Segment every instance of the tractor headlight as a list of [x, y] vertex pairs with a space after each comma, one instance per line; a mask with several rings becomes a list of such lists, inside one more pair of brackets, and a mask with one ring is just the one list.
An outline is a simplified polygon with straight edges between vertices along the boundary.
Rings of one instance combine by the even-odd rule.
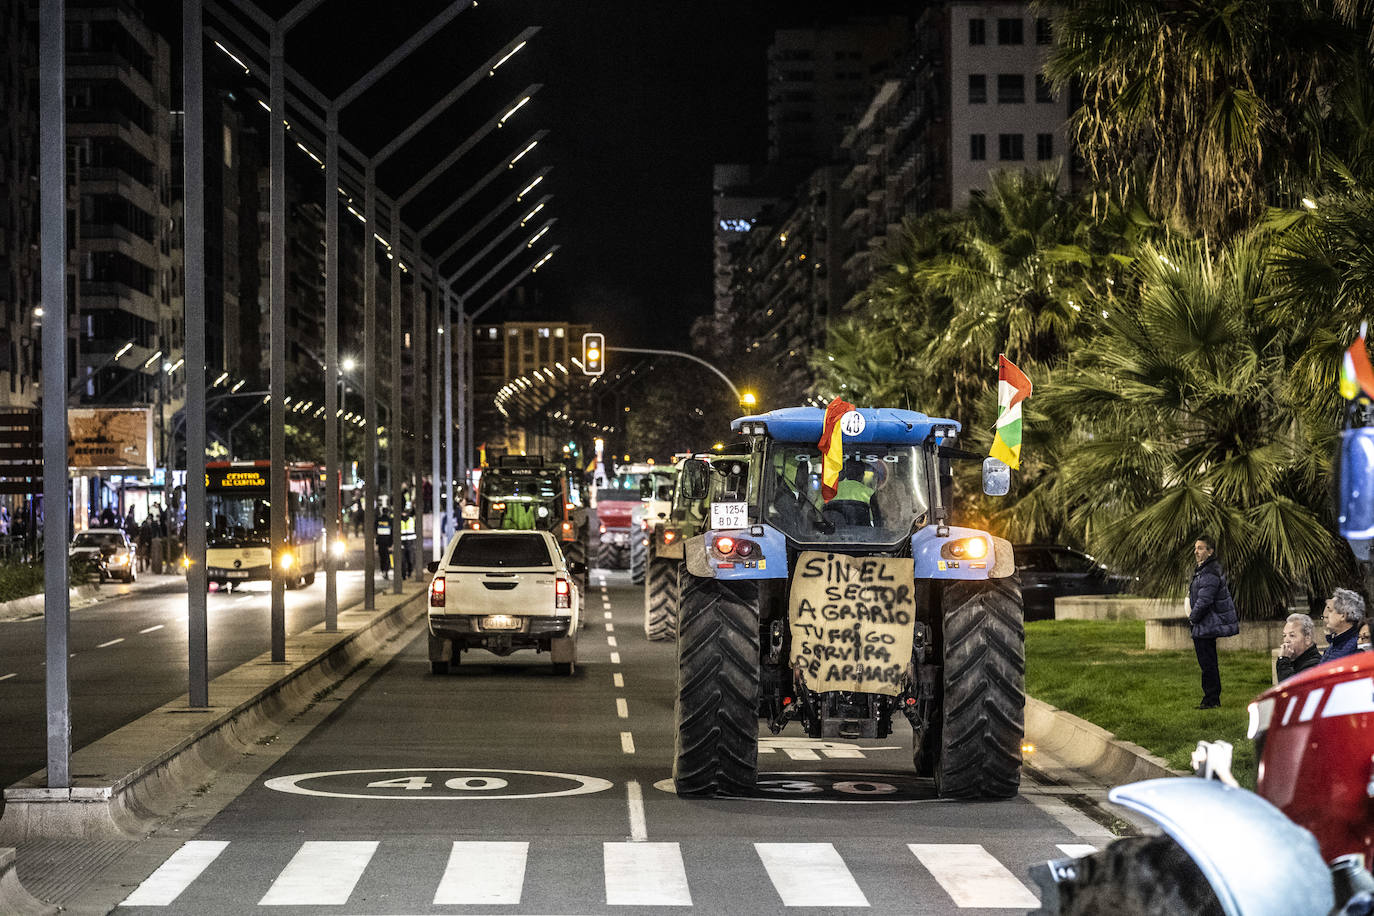
[[979, 536], [972, 536], [952, 540], [941, 547], [940, 554], [943, 559], [963, 560], [965, 559], [980, 560], [988, 556], [989, 546], [986, 538]]

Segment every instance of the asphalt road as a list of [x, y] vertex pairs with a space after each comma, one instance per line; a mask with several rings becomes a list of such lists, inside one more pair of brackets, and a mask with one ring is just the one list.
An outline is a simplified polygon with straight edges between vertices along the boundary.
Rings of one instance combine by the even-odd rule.
[[[188, 692], [185, 581], [175, 577], [157, 577], [163, 583], [149, 587], [103, 586], [121, 595], [72, 611], [69, 634], [72, 747], [77, 749]], [[44, 619], [39, 617], [0, 623], [0, 787], [7, 786], [46, 766], [45, 671]], [[270, 585], [254, 582], [239, 591], [208, 595], [208, 660], [211, 679], [270, 650]], [[286, 593], [286, 621], [288, 634], [307, 629], [323, 620], [324, 580], [320, 575], [313, 586]], [[339, 578], [340, 608], [361, 600], [364, 580], [360, 571], [342, 571]]]
[[697, 912], [767, 914], [805, 906], [811, 912], [955, 913], [971, 907], [994, 913], [1023, 913], [1037, 906], [1027, 867], [1104, 841], [1106, 831], [1066, 810], [1053, 790], [1028, 783], [1020, 799], [989, 803], [958, 803], [935, 800], [930, 782], [912, 777], [908, 728], [880, 741], [813, 743], [792, 726], [777, 738], [761, 730], [761, 786], [757, 799], [679, 800], [668, 785], [673, 749], [674, 647], [643, 637], [642, 592], [621, 573], [594, 572], [588, 625], [580, 635], [578, 672], [571, 678], [556, 677], [546, 657], [520, 652], [503, 660], [474, 650], [447, 677], [430, 674], [423, 631], [327, 718], [132, 891], [119, 913], [238, 914], [248, 912], [371, 914], [438, 913], [653, 913], [694, 908]]

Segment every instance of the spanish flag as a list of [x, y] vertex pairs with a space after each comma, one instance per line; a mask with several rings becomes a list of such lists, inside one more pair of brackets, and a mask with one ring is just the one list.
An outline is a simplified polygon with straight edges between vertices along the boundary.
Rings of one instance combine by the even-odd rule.
[[1013, 468], [1019, 468], [1019, 460], [1022, 438], [1022, 416], [1021, 403], [1032, 394], [1032, 384], [1028, 377], [1003, 355], [999, 355], [998, 415], [995, 426], [995, 437], [990, 450], [990, 456], [999, 459]]
[[1347, 400], [1353, 400], [1358, 397], [1362, 397], [1366, 400], [1374, 400], [1374, 370], [1371, 366], [1365, 343], [1365, 327], [1362, 325], [1360, 334], [1344, 355], [1339, 386], [1341, 395]]
[[843, 437], [840, 420], [846, 413], [855, 409], [853, 405], [836, 396], [826, 407], [821, 438], [818, 443], [822, 456], [822, 497], [827, 502], [834, 497], [837, 490], [838, 480], [843, 464]]

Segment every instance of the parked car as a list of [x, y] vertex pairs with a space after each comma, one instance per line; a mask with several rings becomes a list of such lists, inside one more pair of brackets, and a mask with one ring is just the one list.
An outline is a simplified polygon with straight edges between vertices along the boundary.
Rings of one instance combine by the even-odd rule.
[[1114, 573], [1092, 556], [1071, 548], [1054, 545], [1014, 545], [1014, 554], [1021, 581], [1025, 620], [1054, 619], [1054, 598], [1065, 596], [1118, 594], [1128, 591], [1132, 582], [1131, 577]]
[[121, 528], [90, 528], [77, 533], [69, 549], [69, 558], [75, 566], [87, 568], [103, 582], [110, 578], [119, 579], [130, 584], [136, 580], [135, 547]]
[[501, 657], [521, 649], [549, 652], [556, 674], [572, 675], [576, 660], [576, 636], [583, 614], [583, 597], [578, 585], [586, 565], [565, 558], [553, 533], [537, 530], [460, 529], [450, 542], [442, 559], [429, 565], [434, 575], [429, 588], [429, 655], [433, 674], [446, 674], [452, 664], [459, 663], [462, 652], [479, 647]]

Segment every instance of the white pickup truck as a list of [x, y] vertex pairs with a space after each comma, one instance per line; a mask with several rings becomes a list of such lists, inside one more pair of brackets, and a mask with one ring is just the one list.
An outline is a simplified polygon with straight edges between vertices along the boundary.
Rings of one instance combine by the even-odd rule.
[[463, 530], [459, 531], [450, 542], [442, 559], [429, 565], [433, 574], [428, 601], [429, 653], [433, 674], [447, 674], [451, 664], [458, 664], [463, 650], [481, 648], [504, 657], [521, 648], [550, 653], [555, 674], [572, 675], [576, 661], [576, 635], [582, 621], [583, 597], [578, 587], [583, 565], [565, 560], [557, 540], [549, 532], [532, 530]]

